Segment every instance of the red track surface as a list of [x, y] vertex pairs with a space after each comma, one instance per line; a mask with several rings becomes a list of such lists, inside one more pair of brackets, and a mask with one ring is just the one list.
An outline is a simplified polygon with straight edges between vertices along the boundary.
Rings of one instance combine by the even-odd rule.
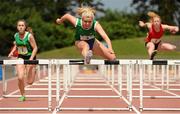
[[[62, 104], [61, 107], [80, 107], [99, 108], [103, 107], [106, 108], [127, 108], [128, 106], [123, 99], [119, 98], [65, 98], [65, 99]], [[24, 107], [28, 108], [35, 107], [47, 107], [47, 98], [27, 98], [27, 101], [23, 102], [18, 102], [17, 98], [3, 98], [2, 95], [2, 82], [0, 82], [0, 108], [4, 107], [15, 108], [20, 107], [20, 108]], [[55, 102], [55, 98], [53, 98], [52, 101], [52, 107], [53, 111], [50, 112], [48, 111], [0, 111], [0, 113], [9, 114], [31, 114], [29, 113], [36, 114], [50, 114], [54, 113], [61, 114], [69, 114], [71, 113], [76, 114], [83, 113], [81, 114], [90, 113], [99, 113], [108, 114], [112, 113], [114, 114], [118, 113], [125, 114], [134, 114], [137, 112], [133, 111], [91, 111], [93, 110], [85, 111], [60, 111], [56, 112], [55, 108], [56, 104]], [[180, 108], [180, 99], [163, 99], [148, 98], [144, 99], [144, 107], [154, 107], [159, 108], [163, 107], [176, 108]], [[70, 90], [67, 95], [95, 95], [97, 96], [102, 95], [106, 96], [113, 95], [117, 95], [114, 91], [110, 90]], [[88, 78], [88, 80], [83, 78], [84, 82], [81, 82], [75, 81], [74, 84], [105, 84], [103, 85], [75, 85], [70, 88], [76, 89], [81, 88], [94, 88], [98, 89], [103, 88], [110, 89], [110, 86], [106, 85], [105, 81], [101, 79], [97, 79], [102, 82], [94, 82], [93, 83], [94, 79], [90, 79]], [[17, 90], [17, 80], [15, 77], [14, 79], [8, 80], [8, 84], [7, 93], [8, 94]], [[164, 91], [158, 90], [159, 91], [155, 90], [156, 91], [144, 91], [144, 95], [153, 96], [170, 96], [170, 94]], [[180, 111], [143, 111], [142, 114], [180, 114]], [[45, 90], [26, 90], [26, 95], [47, 95], [49, 91]], [[95, 73], [89, 74], [82, 74], [82, 73], [77, 76], [78, 77], [84, 78], [88, 77], [99, 77], [99, 74]], [[133, 98], [133, 105], [139, 112], [139, 98]], [[47, 88], [47, 85], [36, 85], [36, 84], [29, 87], [27, 88]], [[133, 90], [133, 95], [139, 95], [139, 90]], [[172, 92], [179, 95], [180, 91], [170, 91]], [[47, 84], [47, 82], [38, 82], [38, 81], [34, 83]], [[126, 92], [127, 91], [123, 90], [123, 96], [126, 96]], [[137, 86], [133, 86], [133, 89], [137, 88], [138, 89], [139, 88], [138, 84]], [[12, 95], [19, 95], [19, 91], [17, 91], [17, 92]], [[151, 88], [153, 87], [147, 86], [143, 87], [146, 88]], [[53, 95], [55, 95], [55, 90], [52, 91]], [[127, 88], [124, 84], [123, 88]], [[77, 80], [81, 81], [81, 78]], [[180, 85], [179, 87], [175, 87], [180, 89]], [[55, 88], [54, 84], [52, 87]], [[114, 87], [117, 88], [117, 86]]]

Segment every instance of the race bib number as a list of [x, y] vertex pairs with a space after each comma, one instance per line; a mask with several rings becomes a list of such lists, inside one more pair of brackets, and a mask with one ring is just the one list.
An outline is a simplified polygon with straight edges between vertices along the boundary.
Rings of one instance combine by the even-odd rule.
[[94, 38], [93, 34], [92, 36], [80, 36], [80, 40], [89, 40]]
[[20, 54], [24, 55], [28, 53], [27, 47], [23, 46], [19, 46], [18, 49], [18, 54]]

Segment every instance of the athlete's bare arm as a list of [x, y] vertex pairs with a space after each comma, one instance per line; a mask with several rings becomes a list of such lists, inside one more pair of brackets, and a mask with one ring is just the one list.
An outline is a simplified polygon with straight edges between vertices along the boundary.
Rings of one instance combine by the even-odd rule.
[[59, 24], [60, 24], [67, 20], [68, 21], [74, 26], [76, 25], [76, 17], [73, 16], [69, 14], [66, 14], [61, 17], [56, 19], [56, 23]]
[[179, 31], [179, 27], [177, 26], [175, 26], [165, 25], [164, 24], [162, 25], [163, 29], [168, 30], [172, 33], [175, 33]]
[[105, 41], [107, 43], [109, 50], [110, 48], [111, 53], [114, 53], [114, 51], [113, 51], [111, 42], [109, 38], [103, 29], [101, 25], [97, 22], [96, 27], [95, 25], [95, 29]]
[[146, 23], [142, 21], [139, 21], [139, 26], [141, 27], [145, 27], [150, 28], [151, 27], [151, 23], [150, 22], [146, 22]]
[[8, 57], [12, 57], [14, 52], [15, 51], [17, 47], [15, 43], [11, 51], [8, 55]]

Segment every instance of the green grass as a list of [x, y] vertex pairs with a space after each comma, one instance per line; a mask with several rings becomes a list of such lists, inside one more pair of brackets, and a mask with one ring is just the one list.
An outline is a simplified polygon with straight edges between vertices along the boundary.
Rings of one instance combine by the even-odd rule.
[[[144, 45], [144, 39], [142, 38], [134, 38], [132, 39], [116, 40], [112, 41], [113, 48], [115, 52], [118, 59], [143, 59], [148, 58], [147, 50], [146, 49]], [[69, 47], [58, 49], [56, 49], [51, 51], [43, 52], [38, 54], [38, 58], [53, 59], [62, 59], [64, 58], [69, 59], [74, 58], [74, 59], [78, 58], [82, 58], [81, 54], [79, 52], [76, 48], [77, 47], [71, 46], [73, 47]], [[166, 36], [163, 38], [163, 42], [166, 42], [171, 43], [177, 46], [177, 50], [172, 52], [170, 51], [162, 52], [158, 52], [158, 54], [156, 57], [156, 58], [161, 59], [180, 59], [180, 36], [174, 36], [170, 35], [172, 36]], [[97, 58], [96, 56], [95, 58]]]

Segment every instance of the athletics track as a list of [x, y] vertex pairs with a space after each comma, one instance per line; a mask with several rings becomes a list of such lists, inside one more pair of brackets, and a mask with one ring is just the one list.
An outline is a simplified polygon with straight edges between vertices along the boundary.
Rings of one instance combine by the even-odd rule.
[[[109, 114], [111, 113], [134, 114], [138, 113], [147, 114], [180, 114], [180, 79], [179, 66], [169, 66], [168, 71], [164, 70], [169, 74], [169, 82], [166, 81], [167, 77], [164, 77], [163, 87], [161, 77], [162, 70], [161, 65], [157, 66], [151, 69], [150, 77], [147, 73], [148, 66], [145, 67], [145, 73], [144, 80], [145, 80], [143, 88], [144, 89], [143, 94], [145, 96], [143, 100], [143, 107], [156, 108], [152, 110], [146, 111], [147, 110], [140, 111], [140, 80], [139, 76], [140, 74], [138, 66], [133, 66], [134, 70], [128, 71], [128, 67], [125, 65], [121, 67], [122, 73], [122, 89], [121, 95], [116, 91], [119, 87], [118, 82], [118, 77], [117, 66], [114, 67], [106, 65], [105, 69], [100, 67], [95, 66], [91, 68], [81, 65], [82, 66], [75, 65], [71, 68], [65, 69], [64, 67], [59, 67], [60, 81], [61, 86], [59, 86], [61, 91], [59, 93], [61, 97], [59, 99], [60, 103], [57, 103], [56, 90], [57, 78], [56, 73], [57, 73], [55, 65], [51, 67], [52, 93], [51, 111], [45, 110], [47, 109], [41, 111], [32, 109], [35, 107], [44, 108], [48, 108], [48, 97], [47, 99], [48, 91], [48, 71], [47, 67], [40, 68], [39, 77], [37, 77], [33, 85], [29, 86], [26, 86], [26, 90], [27, 100], [24, 102], [18, 102], [17, 97], [19, 93], [17, 86], [17, 78], [12, 78], [7, 80], [7, 90], [6, 92], [7, 98], [2, 97], [2, 91], [0, 91], [0, 108], [10, 108], [5, 110], [0, 110], [0, 113], [9, 114], [54, 114], [58, 114], [93, 113], [105, 113]], [[129, 93], [128, 89], [130, 89], [128, 83], [129, 79], [127, 78], [128, 72], [133, 73], [132, 80], [132, 105], [130, 111], [128, 106], [129, 98]], [[71, 72], [74, 76], [73, 81], [67, 81], [72, 79], [68, 78], [65, 82], [65, 78], [62, 76], [68, 75], [68, 69], [75, 69], [75, 72]], [[13, 110], [13, 108], [26, 108], [23, 110]], [[0, 90], [3, 90], [2, 81], [0, 83]], [[57, 105], [58, 104], [60, 105], [59, 110], [55, 110]], [[157, 108], [161, 109], [161, 111], [157, 111]], [[179, 109], [176, 111], [171, 109]], [[29, 108], [31, 110], [25, 110]], [[154, 76], [152, 75], [157, 74]]]

